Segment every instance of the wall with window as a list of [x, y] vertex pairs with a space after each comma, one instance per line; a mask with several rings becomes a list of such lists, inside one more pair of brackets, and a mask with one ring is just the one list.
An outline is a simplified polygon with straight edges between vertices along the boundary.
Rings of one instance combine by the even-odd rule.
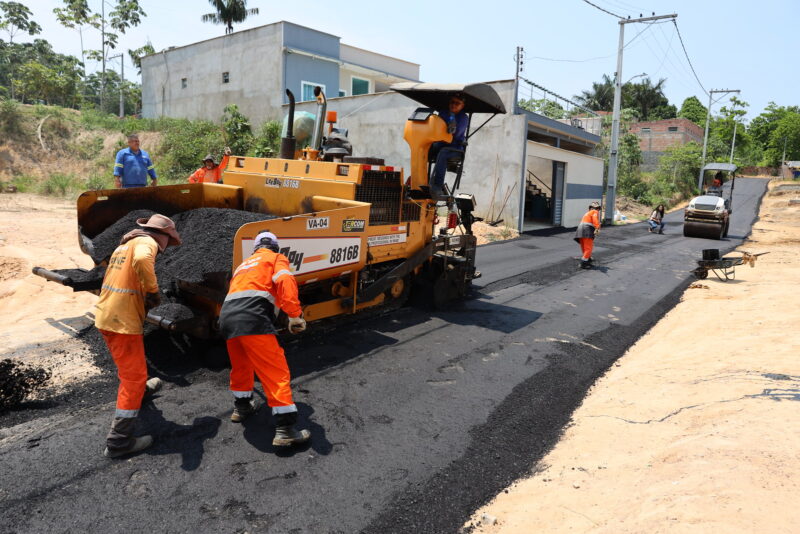
[[142, 112], [145, 117], [165, 116], [198, 119], [220, 120], [225, 106], [230, 103], [236, 103], [242, 112], [256, 124], [278, 116], [282, 102], [282, 72], [283, 68], [281, 24], [274, 24], [211, 39], [183, 47], [173, 48], [142, 58]]
[[313, 85], [321, 85], [327, 97], [338, 97], [339, 83], [339, 67], [337, 62], [325, 59], [286, 51], [285, 56], [285, 87], [293, 92], [297, 101], [313, 100]]

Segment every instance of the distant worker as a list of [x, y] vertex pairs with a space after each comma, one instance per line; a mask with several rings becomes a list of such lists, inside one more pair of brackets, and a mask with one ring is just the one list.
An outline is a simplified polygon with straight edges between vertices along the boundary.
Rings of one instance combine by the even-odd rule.
[[143, 187], [147, 186], [147, 180], [148, 174], [152, 181], [151, 186], [157, 186], [157, 178], [154, 165], [148, 153], [140, 148], [140, 141], [138, 135], [132, 134], [127, 136], [128, 148], [118, 151], [115, 160], [114, 173], [115, 183], [117, 188], [124, 188]]
[[209, 153], [203, 160], [203, 166], [194, 172], [188, 179], [188, 183], [222, 183], [222, 173], [227, 165], [231, 152], [230, 147], [225, 147], [224, 151], [224, 155], [219, 165], [217, 165], [214, 156]]
[[719, 170], [715, 175], [713, 179], [712, 183], [707, 190], [705, 194], [709, 194], [718, 196], [722, 196], [723, 173]]
[[429, 158], [436, 160], [430, 185], [431, 198], [438, 199], [444, 195], [444, 183], [448, 160], [455, 157], [462, 157], [469, 123], [469, 116], [464, 112], [465, 102], [464, 94], [458, 93], [450, 97], [448, 109], [438, 111], [439, 116], [446, 122], [448, 131], [452, 136], [452, 142], [448, 143], [443, 141], [432, 143], [429, 153]]
[[143, 218], [136, 221], [139, 227], [125, 234], [110, 259], [103, 281], [94, 324], [101, 333], [117, 367], [120, 382], [117, 398], [115, 415], [106, 442], [105, 456], [115, 458], [143, 450], [154, 442], [151, 436], [133, 437], [136, 419], [145, 394], [152, 394], [160, 389], [162, 380], [155, 378], [148, 380], [144, 346], [143, 327], [146, 312], [160, 304], [159, 288], [154, 268], [157, 254], [170, 246], [180, 245], [181, 241], [173, 221], [166, 216], [155, 214], [148, 219]]
[[663, 235], [663, 230], [665, 226], [663, 220], [665, 212], [665, 209], [663, 205], [658, 205], [653, 211], [650, 216], [648, 220], [649, 228], [649, 232], [653, 233], [658, 227], [658, 233]]
[[601, 208], [600, 203], [596, 201], [589, 204], [589, 210], [582, 218], [575, 235], [574, 240], [580, 244], [582, 252], [581, 268], [587, 269], [590, 268], [593, 260], [592, 255], [594, 239], [599, 234], [600, 228], [599, 212]]
[[221, 330], [227, 341], [227, 348], [231, 363], [230, 388], [234, 397], [234, 409], [231, 416], [231, 422], [242, 422], [257, 410], [253, 400], [254, 371], [258, 376], [276, 421], [276, 432], [272, 446], [284, 447], [307, 442], [311, 436], [309, 430], [296, 430], [297, 410], [293, 400], [290, 384], [291, 377], [284, 352], [278, 342], [274, 325], [276, 308], [281, 308], [288, 316], [289, 333], [296, 334], [306, 329], [298, 296], [298, 287], [286, 256], [279, 253], [278, 237], [269, 232], [262, 232], [256, 236], [252, 255], [241, 263], [234, 273], [227, 296], [221, 310], [219, 320]]

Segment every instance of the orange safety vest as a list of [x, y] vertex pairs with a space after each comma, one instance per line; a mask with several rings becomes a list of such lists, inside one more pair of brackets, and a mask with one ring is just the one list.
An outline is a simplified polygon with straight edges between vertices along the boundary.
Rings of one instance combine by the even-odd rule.
[[276, 334], [274, 323], [278, 309], [282, 309], [289, 317], [299, 317], [302, 312], [299, 300], [297, 283], [290, 269], [288, 258], [281, 254], [262, 248], [240, 264], [234, 273], [227, 296], [220, 312], [220, 328], [227, 339], [245, 335]]
[[151, 237], [142, 236], [135, 238], [116, 248], [109, 261], [103, 281], [99, 300], [96, 305], [95, 325], [98, 329], [123, 334], [142, 334], [145, 316], [144, 297], [146, 293], [159, 292], [155, 270], [155, 261], [158, 250], [157, 242]]
[[221, 179], [222, 173], [227, 166], [229, 156], [225, 155], [219, 165], [210, 170], [205, 167], [205, 165], [197, 170], [189, 177], [188, 182], [191, 183], [219, 183]]

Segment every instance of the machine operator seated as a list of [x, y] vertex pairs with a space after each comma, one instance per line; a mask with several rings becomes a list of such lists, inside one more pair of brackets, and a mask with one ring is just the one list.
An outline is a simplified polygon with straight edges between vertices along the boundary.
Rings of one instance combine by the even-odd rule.
[[712, 183], [708, 188], [706, 192], [707, 195], [717, 196], [722, 197], [723, 191], [722, 187], [723, 179], [723, 175], [721, 171], [718, 171], [714, 176]]
[[434, 169], [430, 181], [430, 193], [432, 198], [441, 198], [444, 194], [444, 182], [448, 161], [452, 158], [462, 158], [465, 145], [469, 120], [468, 115], [464, 112], [465, 98], [463, 94], [459, 93], [453, 95], [450, 99], [447, 110], [438, 110], [438, 115], [447, 123], [448, 133], [452, 134], [452, 142], [448, 143], [443, 141], [432, 143], [429, 153], [429, 160], [435, 161]]

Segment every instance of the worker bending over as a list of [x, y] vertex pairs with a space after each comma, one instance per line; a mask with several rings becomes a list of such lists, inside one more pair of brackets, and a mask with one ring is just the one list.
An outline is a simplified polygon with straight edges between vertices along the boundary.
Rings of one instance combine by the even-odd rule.
[[118, 391], [115, 414], [106, 443], [105, 456], [115, 458], [145, 449], [151, 445], [153, 440], [151, 436], [133, 437], [135, 422], [145, 394], [152, 394], [162, 386], [159, 378], [148, 379], [144, 348], [143, 327], [146, 311], [160, 304], [159, 289], [155, 272], [155, 261], [157, 254], [172, 245], [180, 245], [181, 241], [172, 219], [155, 213], [149, 219], [143, 218], [136, 221], [139, 227], [125, 234], [109, 261], [103, 281], [95, 319], [96, 326], [101, 333], [117, 367], [120, 383]]
[[588, 212], [583, 216], [578, 226], [574, 240], [580, 244], [582, 252], [581, 264], [581, 268], [587, 269], [591, 267], [593, 246], [594, 240], [599, 232], [600, 228], [599, 212], [601, 208], [600, 203], [595, 201], [590, 204]]
[[278, 238], [270, 232], [262, 232], [256, 237], [252, 255], [241, 263], [234, 273], [228, 294], [220, 312], [220, 328], [227, 341], [228, 353], [231, 361], [230, 388], [235, 399], [231, 422], [241, 422], [257, 410], [253, 401], [254, 371], [259, 378], [276, 421], [276, 433], [272, 445], [282, 447], [306, 442], [310, 437], [309, 430], [296, 430], [297, 409], [293, 401], [290, 385], [290, 373], [283, 350], [277, 341], [274, 323], [278, 309], [282, 309], [289, 317], [289, 331], [294, 334], [304, 331], [306, 327], [299, 301], [297, 283], [291, 271], [287, 257], [279, 253]]
[[231, 152], [230, 148], [226, 147], [224, 150], [224, 155], [219, 165], [216, 164], [213, 154], [207, 154], [203, 161], [203, 166], [194, 172], [188, 179], [189, 183], [222, 183], [222, 171], [226, 168]]

